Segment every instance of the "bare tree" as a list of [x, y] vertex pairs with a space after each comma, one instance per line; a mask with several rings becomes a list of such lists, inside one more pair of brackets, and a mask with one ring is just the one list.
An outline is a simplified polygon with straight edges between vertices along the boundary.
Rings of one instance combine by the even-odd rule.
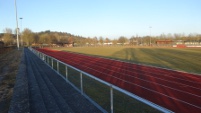
[[91, 40], [94, 42], [91, 42], [95, 45], [97, 45], [98, 41], [97, 37], [95, 37]]
[[12, 33], [12, 29], [8, 28], [5, 28], [3, 38], [2, 38], [5, 44], [8, 45], [12, 45], [14, 43], [14, 39]]
[[49, 35], [46, 33], [42, 34], [39, 36], [39, 43], [44, 44], [50, 44], [51, 42], [50, 35]]
[[102, 36], [100, 36], [99, 38], [99, 42], [102, 46], [104, 42], [104, 41]]
[[126, 43], [128, 40], [126, 37], [122, 36], [120, 38], [119, 36], [118, 42], [122, 44]]
[[111, 42], [115, 45], [116, 45], [118, 41], [119, 40], [115, 39]]
[[26, 28], [25, 28], [23, 32], [22, 30], [22, 38], [24, 42], [25, 42], [27, 46], [29, 46], [33, 43], [36, 42], [34, 38], [34, 34], [33, 33], [30, 29]]
[[69, 37], [68, 37], [67, 41], [68, 39], [68, 43], [73, 43], [74, 41], [72, 36], [71, 36]]
[[105, 42], [105, 43], [109, 43], [110, 41], [110, 39], [106, 37]]

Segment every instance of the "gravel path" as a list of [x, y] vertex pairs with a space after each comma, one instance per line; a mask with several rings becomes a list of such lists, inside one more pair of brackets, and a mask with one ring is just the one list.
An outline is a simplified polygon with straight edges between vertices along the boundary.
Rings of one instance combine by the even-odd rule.
[[24, 55], [21, 62], [19, 72], [16, 79], [16, 84], [14, 89], [14, 93], [9, 112], [12, 113], [24, 113], [28, 112], [33, 113], [101, 113], [101, 111], [97, 108], [78, 92], [70, 85], [64, 80], [54, 71], [43, 62], [31, 52], [27, 49], [24, 49]]

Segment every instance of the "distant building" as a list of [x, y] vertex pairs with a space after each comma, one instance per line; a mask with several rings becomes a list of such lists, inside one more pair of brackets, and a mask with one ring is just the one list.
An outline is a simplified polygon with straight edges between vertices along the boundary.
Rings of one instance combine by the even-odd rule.
[[107, 42], [109, 43], [103, 43], [103, 45], [113, 45], [113, 43], [111, 42]]
[[53, 46], [60, 47], [74, 47], [74, 42], [70, 43], [60, 43], [52, 44]]
[[174, 43], [173, 47], [183, 48], [190, 47], [201, 47], [201, 41], [197, 41], [183, 40], [176, 40]]
[[184, 41], [184, 43], [186, 46], [187, 47], [201, 47], [201, 41]]
[[139, 38], [132, 38], [129, 40], [129, 44], [134, 45], [138, 45], [139, 43]]
[[156, 45], [161, 46], [166, 46], [173, 45], [173, 41], [171, 40], [157, 40], [156, 43]]
[[177, 45], [184, 44], [184, 41], [182, 40], [176, 40], [175, 43]]
[[197, 41], [184, 41], [184, 44], [187, 45], [201, 45], [201, 42]]

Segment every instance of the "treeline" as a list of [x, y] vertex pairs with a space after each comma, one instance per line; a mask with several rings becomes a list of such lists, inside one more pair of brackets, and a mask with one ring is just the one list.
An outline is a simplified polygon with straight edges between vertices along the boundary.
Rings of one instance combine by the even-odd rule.
[[[26, 46], [46, 44], [45, 45], [61, 44], [59, 45], [66, 44], [72, 44], [75, 46], [85, 46], [104, 45], [111, 45], [109, 44], [118, 45], [150, 45], [150, 44], [154, 45], [157, 40], [171, 40], [174, 42], [178, 41], [185, 42], [187, 41], [192, 42], [201, 42], [201, 34], [191, 34], [187, 35], [181, 34], [162, 34], [159, 36], [143, 36], [143, 37], [135, 35], [137, 36], [128, 37], [122, 36], [121, 36], [117, 39], [111, 39], [107, 37], [85, 37], [73, 35], [69, 33], [63, 32], [50, 31], [50, 30], [39, 32], [32, 32], [30, 29], [26, 28], [19, 34], [19, 40], [20, 44]], [[0, 41], [2, 41], [6, 44], [4, 45], [12, 45], [16, 44], [16, 33], [13, 33], [12, 29], [8, 28], [6, 28], [3, 34], [0, 34]]]

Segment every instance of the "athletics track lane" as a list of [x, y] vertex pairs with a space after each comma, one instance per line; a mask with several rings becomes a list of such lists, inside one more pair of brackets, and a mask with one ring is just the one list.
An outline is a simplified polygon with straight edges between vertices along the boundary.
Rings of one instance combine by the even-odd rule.
[[46, 54], [54, 57], [57, 59], [95, 76], [106, 81], [135, 94], [139, 96], [155, 103], [171, 110], [175, 112], [189, 113], [190, 112], [201, 112], [201, 76], [197, 75], [169, 70], [158, 68], [140, 65], [128, 63], [107, 59], [79, 54], [59, 51], [55, 51], [46, 49], [37, 49]]

